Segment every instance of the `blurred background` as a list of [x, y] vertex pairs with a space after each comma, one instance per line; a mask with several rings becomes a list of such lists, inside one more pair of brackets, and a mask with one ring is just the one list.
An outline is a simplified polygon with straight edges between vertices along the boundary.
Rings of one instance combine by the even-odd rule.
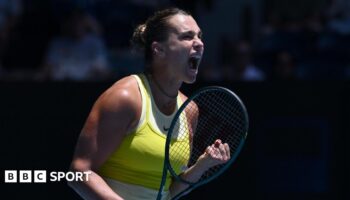
[[197, 82], [192, 85], [184, 85], [182, 90], [189, 95], [196, 89], [208, 85], [222, 85], [235, 91], [245, 102], [250, 116], [250, 130], [247, 141], [241, 154], [228, 172], [214, 181], [192, 192], [184, 199], [195, 199], [332, 200], [350, 199], [350, 160], [349, 156], [350, 106], [350, 0], [143, 0], [46, 0], [0, 0], [0, 134], [1, 172], [0, 199], [80, 199], [64, 182], [41, 184], [4, 184], [4, 170], [32, 170], [67, 171], [71, 160], [76, 140], [93, 103], [103, 91], [121, 77], [143, 71], [143, 58], [131, 49], [129, 41], [134, 29], [156, 10], [167, 7], [176, 6], [193, 14], [204, 34], [205, 52]]

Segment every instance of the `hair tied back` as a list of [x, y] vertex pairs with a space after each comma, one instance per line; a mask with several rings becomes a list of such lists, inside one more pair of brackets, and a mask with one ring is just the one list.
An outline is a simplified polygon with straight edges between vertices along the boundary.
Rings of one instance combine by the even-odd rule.
[[131, 42], [136, 49], [140, 50], [144, 50], [146, 44], [145, 37], [146, 24], [141, 24], [137, 26], [134, 32], [132, 37]]

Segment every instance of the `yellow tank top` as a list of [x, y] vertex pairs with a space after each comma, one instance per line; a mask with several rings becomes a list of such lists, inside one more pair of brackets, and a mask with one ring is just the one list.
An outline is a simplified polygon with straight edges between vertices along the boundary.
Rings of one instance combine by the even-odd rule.
[[[166, 136], [167, 129], [169, 128], [172, 119], [182, 102], [180, 95], [177, 98], [177, 106], [173, 114], [169, 116], [162, 114], [155, 104], [153, 98], [147, 79], [143, 74], [138, 75], [132, 75], [136, 78], [142, 97], [142, 113], [136, 130], [126, 136], [121, 144], [111, 155], [99, 170], [99, 174], [104, 177], [114, 179], [129, 184], [137, 185], [152, 189], [158, 190], [161, 182], [163, 168]], [[186, 131], [176, 138], [172, 138], [171, 145], [185, 147], [187, 156], [182, 157], [180, 161], [181, 165], [177, 165], [175, 170], [178, 175], [183, 170], [184, 170], [189, 160], [190, 148], [188, 131]], [[171, 181], [171, 175], [168, 173], [165, 186], [165, 190], [168, 191]], [[179, 158], [174, 158], [170, 151], [170, 162], [175, 161], [173, 162], [179, 163]]]

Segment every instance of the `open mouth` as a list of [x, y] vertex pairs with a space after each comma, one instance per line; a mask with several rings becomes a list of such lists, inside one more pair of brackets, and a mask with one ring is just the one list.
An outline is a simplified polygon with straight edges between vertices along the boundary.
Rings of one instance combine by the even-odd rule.
[[189, 63], [190, 69], [195, 70], [197, 70], [200, 62], [200, 58], [194, 57], [190, 57], [189, 59]]

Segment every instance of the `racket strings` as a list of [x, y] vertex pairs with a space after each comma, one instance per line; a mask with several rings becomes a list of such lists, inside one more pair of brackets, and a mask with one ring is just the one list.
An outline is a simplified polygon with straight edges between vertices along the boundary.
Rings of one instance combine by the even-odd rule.
[[[211, 120], [209, 120], [209, 123], [203, 124], [202, 129], [206, 129], [206, 131], [198, 131], [198, 133], [206, 133], [204, 134], [197, 134], [198, 137], [194, 139], [194, 141], [198, 140], [202, 144], [201, 150], [206, 149], [205, 145], [209, 146], [214, 143], [216, 139], [221, 139], [223, 143], [229, 143], [231, 155], [236, 151], [242, 139], [242, 135], [240, 131], [243, 127], [242, 124], [244, 123], [243, 116], [238, 114], [241, 107], [238, 101], [230, 95], [226, 93], [218, 92], [214, 93], [208, 93], [207, 97], [204, 96], [200, 99], [196, 100], [198, 107], [204, 108], [208, 111], [207, 115], [211, 116]], [[206, 173], [204, 173], [201, 179], [205, 179], [210, 177], [223, 167], [226, 164], [222, 164], [213, 167], [209, 169]], [[198, 158], [203, 152], [198, 151], [194, 159]], [[205, 112], [200, 114], [206, 114]]]
[[[245, 122], [246, 118], [240, 102], [232, 95], [226, 92], [219, 90], [215, 91], [205, 92], [198, 94], [186, 107], [184, 111], [175, 122], [174, 130], [178, 131], [177, 135], [186, 135], [187, 138], [192, 133], [192, 149], [186, 142], [176, 143], [170, 146], [170, 153], [172, 158], [171, 167], [180, 174], [182, 172], [178, 169], [184, 169], [185, 164], [188, 167], [192, 166], [205, 151], [207, 147], [212, 145], [218, 139], [229, 145], [231, 156], [236, 151], [244, 137], [246, 130]], [[221, 164], [213, 167], [208, 170], [202, 175], [201, 180], [209, 178], [226, 165], [227, 164]]]

